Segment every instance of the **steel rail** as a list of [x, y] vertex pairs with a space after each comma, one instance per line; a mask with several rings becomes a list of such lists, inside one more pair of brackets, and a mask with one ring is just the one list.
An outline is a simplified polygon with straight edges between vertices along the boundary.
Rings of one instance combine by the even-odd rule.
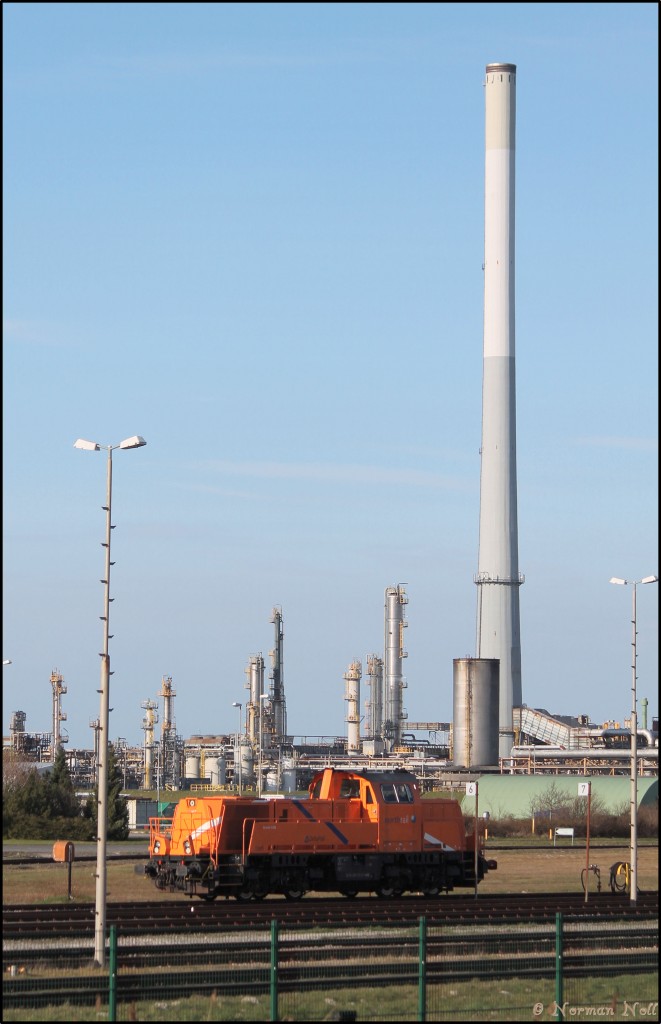
[[[199, 900], [108, 904], [108, 925], [114, 924], [127, 936], [157, 929], [174, 933], [197, 931], [202, 924], [209, 930], [264, 928], [274, 917], [284, 926], [346, 927], [373, 924], [414, 924], [424, 915], [430, 924], [465, 921], [469, 923], [502, 917], [523, 922], [543, 921], [556, 912], [580, 916], [658, 916], [658, 893], [641, 893], [634, 909], [625, 893], [596, 893], [586, 905], [583, 894], [516, 894], [476, 899], [472, 897], [406, 897], [390, 900], [371, 898], [351, 900], [342, 899], [305, 899], [295, 902], [278, 899], [242, 904], [230, 899], [209, 903]], [[75, 905], [16, 905], [3, 907], [3, 935], [5, 939], [49, 937], [91, 933], [94, 922], [93, 904]]]

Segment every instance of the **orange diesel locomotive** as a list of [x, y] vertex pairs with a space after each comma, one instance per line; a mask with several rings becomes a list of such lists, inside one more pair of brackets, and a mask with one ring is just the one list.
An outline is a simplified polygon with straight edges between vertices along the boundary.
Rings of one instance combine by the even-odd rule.
[[[160, 890], [179, 891], [211, 901], [221, 894], [242, 900], [261, 899], [270, 893], [279, 893], [290, 899], [300, 899], [307, 890], [338, 892], [353, 898], [360, 890], [388, 897], [410, 891], [432, 895], [461, 886], [475, 886], [475, 837], [466, 835], [459, 803], [443, 798], [422, 800], [414, 775], [406, 771], [356, 771], [327, 768], [313, 776], [308, 798], [255, 799], [232, 796], [192, 796], [179, 800], [172, 819], [150, 819], [150, 861], [145, 870]], [[478, 881], [497, 864], [477, 854]]]

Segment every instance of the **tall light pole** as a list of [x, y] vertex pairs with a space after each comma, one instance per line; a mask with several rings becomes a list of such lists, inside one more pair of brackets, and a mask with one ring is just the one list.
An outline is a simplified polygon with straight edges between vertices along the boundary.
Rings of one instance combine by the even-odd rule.
[[97, 856], [95, 910], [95, 962], [103, 968], [105, 961], [107, 865], [106, 860], [107, 836], [108, 792], [109, 700], [110, 664], [109, 646], [110, 572], [111, 529], [112, 477], [112, 451], [116, 449], [130, 449], [143, 446], [147, 443], [142, 437], [135, 435], [115, 445], [104, 446], [92, 441], [81, 439], [75, 441], [74, 448], [90, 451], [107, 450], [107, 466], [106, 513], [106, 537], [102, 544], [105, 548], [105, 574], [101, 581], [104, 585], [103, 648], [101, 655], [101, 675], [99, 733], [99, 755], [97, 767]]
[[632, 586], [632, 688], [631, 735], [631, 770], [630, 823], [630, 902], [635, 905], [637, 899], [637, 775], [638, 771], [637, 758], [637, 710], [636, 693], [637, 671], [636, 589], [638, 584], [645, 584], [658, 582], [658, 576], [652, 575], [639, 580], [628, 580], [612, 577], [609, 583]]
[[258, 797], [261, 797], [262, 793], [262, 763], [263, 741], [263, 721], [264, 707], [263, 702], [269, 699], [269, 694], [261, 694], [259, 700], [259, 746], [258, 769]]
[[[239, 720], [239, 730], [237, 734], [236, 757], [238, 760], [238, 794], [242, 796], [242, 747], [241, 743], [242, 729], [242, 719], [241, 712], [243, 705], [239, 702], [233, 702], [232, 706], [238, 708]], [[235, 763], [235, 781], [236, 779], [236, 765]]]

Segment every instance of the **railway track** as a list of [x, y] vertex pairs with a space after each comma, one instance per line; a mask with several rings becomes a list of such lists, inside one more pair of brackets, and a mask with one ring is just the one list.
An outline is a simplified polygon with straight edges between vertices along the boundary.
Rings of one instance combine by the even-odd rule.
[[[624, 962], [629, 973], [642, 974], [658, 972], [658, 893], [641, 893], [634, 909], [626, 895], [608, 893], [592, 894], [587, 905], [582, 894], [508, 895], [496, 896], [406, 897], [395, 900], [308, 897], [296, 903], [277, 898], [245, 905], [229, 899], [212, 903], [181, 900], [108, 904], [108, 924], [117, 926], [117, 999], [123, 1003], [188, 999], [192, 975], [197, 996], [267, 996], [270, 990], [273, 952], [270, 921], [278, 920], [278, 992], [287, 993], [314, 990], [417, 986], [419, 974], [419, 918], [427, 920], [425, 965], [427, 984], [445, 984], [475, 979], [554, 978], [556, 970], [556, 912], [563, 912], [563, 969], [565, 977], [607, 976]], [[109, 974], [94, 965], [94, 904], [3, 907], [3, 1006], [92, 1005], [109, 1001]]]
[[[179, 1000], [190, 996], [190, 978], [194, 976], [195, 994], [208, 997], [222, 990], [223, 997], [268, 994], [271, 982], [272, 948], [267, 920], [261, 929], [223, 933], [204, 927], [191, 935], [155, 933], [119, 938], [117, 956], [118, 998], [124, 1003], [148, 1000]], [[419, 976], [419, 950], [417, 928], [397, 925], [386, 929], [368, 928], [282, 931], [278, 940], [278, 991], [284, 993], [304, 990], [354, 990], [358, 987], [416, 986]], [[427, 928], [425, 967], [427, 984], [447, 984], [475, 979], [554, 978], [556, 970], [556, 930], [553, 918], [542, 924], [512, 927], [511, 921], [456, 922], [439, 929]], [[3, 980], [3, 1007], [56, 1005], [65, 1002], [90, 1005], [108, 999], [108, 972], [92, 967], [93, 939], [77, 937], [5, 943], [5, 963], [14, 964], [11, 976]], [[612, 920], [588, 921], [579, 917], [564, 927], [563, 966], [564, 977], [611, 976], [617, 964], [626, 963], [627, 972], [637, 974], [658, 972], [658, 932], [655, 918], [638, 918], [614, 929]]]
[[[583, 894], [504, 894], [487, 896], [461, 895], [435, 897], [411, 896], [390, 900], [367, 896], [353, 900], [308, 896], [297, 903], [278, 898], [245, 904], [232, 900], [218, 900], [210, 903], [200, 900], [142, 901], [107, 904], [107, 924], [117, 926], [118, 934], [138, 936], [144, 933], [190, 933], [203, 929], [218, 931], [266, 928], [274, 918], [284, 927], [341, 927], [372, 925], [412, 925], [424, 916], [430, 925], [503, 921], [546, 922], [558, 912], [570, 917], [637, 919], [658, 918], [658, 892], [640, 893], [634, 909], [627, 895], [602, 892], [590, 895], [587, 904]], [[9, 905], [3, 907], [3, 941], [92, 935], [94, 928], [94, 903], [70, 905]]]

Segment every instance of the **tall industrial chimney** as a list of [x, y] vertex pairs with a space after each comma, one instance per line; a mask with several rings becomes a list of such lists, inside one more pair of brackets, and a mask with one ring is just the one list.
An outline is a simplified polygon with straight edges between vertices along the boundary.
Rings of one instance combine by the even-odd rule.
[[499, 756], [509, 756], [514, 737], [512, 708], [522, 702], [519, 599], [519, 588], [524, 580], [518, 569], [515, 374], [515, 113], [516, 65], [495, 62], [486, 66], [485, 99], [486, 107], [484, 309], [483, 395], [480, 520], [478, 570], [475, 580], [478, 587], [477, 616], [477, 659], [500, 659], [499, 728]]

